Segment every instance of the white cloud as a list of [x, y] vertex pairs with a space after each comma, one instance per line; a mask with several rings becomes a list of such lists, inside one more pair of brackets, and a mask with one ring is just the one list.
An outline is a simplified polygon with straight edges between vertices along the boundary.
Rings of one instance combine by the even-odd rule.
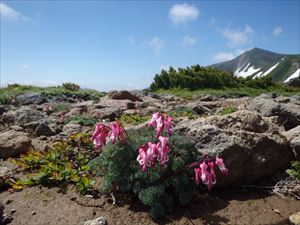
[[197, 43], [197, 39], [186, 35], [186, 36], [183, 37], [180, 43], [180, 44], [182, 47], [186, 47], [191, 46]]
[[216, 54], [212, 57], [215, 62], [221, 62], [230, 60], [238, 56], [248, 50], [249, 49], [236, 49], [235, 51], [231, 52], [220, 52]]
[[283, 31], [283, 28], [279, 26], [278, 26], [274, 28], [273, 33], [272, 31], [273, 36], [276, 36], [277, 37], [281, 35]]
[[31, 67], [29, 66], [30, 65], [24, 64], [19, 67], [24, 70], [26, 69], [29, 69]]
[[188, 22], [189, 21], [195, 20], [199, 15], [199, 11], [198, 10], [195, 6], [187, 4], [183, 3], [185, 4], [176, 4], [172, 6], [169, 12], [169, 16], [173, 23], [173, 24], [177, 25], [180, 24], [184, 24]]
[[161, 50], [164, 46], [164, 42], [158, 37], [153, 37], [151, 40], [143, 42], [143, 44], [142, 45], [148, 48], [149, 48], [153, 49], [156, 54], [159, 54]]
[[135, 44], [136, 42], [135, 37], [134, 39], [131, 35], [128, 39], [128, 42], [131, 44]]
[[29, 20], [29, 18], [24, 16], [19, 12], [18, 12], [12, 8], [5, 4], [1, 2], [0, 3], [0, 12], [1, 18], [7, 19], [10, 20], [18, 20], [20, 19], [25, 21]]
[[253, 34], [255, 33], [253, 29], [248, 25], [247, 24], [243, 30], [239, 29], [237, 30], [231, 29], [228, 27], [222, 30], [221, 31], [222, 36], [226, 38], [228, 40], [228, 44], [230, 47], [234, 47], [246, 44], [250, 41]]

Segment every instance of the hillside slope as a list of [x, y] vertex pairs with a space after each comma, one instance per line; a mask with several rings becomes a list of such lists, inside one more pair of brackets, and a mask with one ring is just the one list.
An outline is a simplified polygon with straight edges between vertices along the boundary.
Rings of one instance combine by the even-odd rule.
[[268, 51], [263, 49], [257, 48], [253, 48], [231, 60], [208, 66], [208, 67], [217, 68], [222, 70], [229, 71], [233, 72], [235, 76], [248, 77], [248, 76], [255, 77], [272, 76], [273, 81], [278, 82], [290, 82], [292, 79], [300, 77], [300, 55], [295, 55], [281, 54]]

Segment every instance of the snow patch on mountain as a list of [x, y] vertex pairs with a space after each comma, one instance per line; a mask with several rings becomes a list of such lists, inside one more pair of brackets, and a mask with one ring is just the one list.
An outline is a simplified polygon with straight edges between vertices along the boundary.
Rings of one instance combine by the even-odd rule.
[[284, 82], [287, 82], [294, 78], [299, 77], [300, 75], [300, 68], [298, 68], [295, 72], [288, 77]]
[[268, 74], [274, 70], [279, 64], [279, 62], [277, 63], [271, 67], [265, 72], [261, 75], [264, 76]]
[[246, 67], [242, 70], [242, 68], [243, 66], [235, 71], [234, 75], [237, 76], [243, 77], [247, 77], [261, 70], [260, 68], [255, 69], [254, 66], [251, 66], [250, 68], [250, 62], [249, 62]]

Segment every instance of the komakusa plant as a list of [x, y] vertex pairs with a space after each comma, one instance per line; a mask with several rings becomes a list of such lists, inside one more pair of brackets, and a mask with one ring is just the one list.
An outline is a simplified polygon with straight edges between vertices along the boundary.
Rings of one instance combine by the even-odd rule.
[[[122, 125], [118, 122], [114, 122], [110, 125], [106, 125], [102, 123], [96, 125], [96, 128], [92, 137], [94, 145], [97, 150], [103, 150], [101, 155], [92, 160], [89, 165], [96, 175], [101, 175], [105, 178], [102, 187], [102, 192], [109, 192], [120, 191], [128, 193], [133, 193], [142, 203], [148, 207], [151, 215], [156, 218], [164, 216], [167, 211], [171, 211], [175, 205], [186, 206], [190, 201], [194, 192], [198, 190], [197, 185], [201, 185], [209, 191], [216, 182], [216, 173], [215, 168], [218, 167], [222, 174], [227, 175], [228, 171], [225, 166], [222, 158], [213, 156], [204, 156], [197, 152], [193, 143], [186, 137], [174, 134], [174, 125], [172, 117], [156, 112], [148, 123], [149, 128], [143, 128], [139, 130], [132, 130], [127, 133]], [[153, 134], [153, 128], [155, 128], [155, 134]], [[106, 142], [109, 138], [110, 143]]]

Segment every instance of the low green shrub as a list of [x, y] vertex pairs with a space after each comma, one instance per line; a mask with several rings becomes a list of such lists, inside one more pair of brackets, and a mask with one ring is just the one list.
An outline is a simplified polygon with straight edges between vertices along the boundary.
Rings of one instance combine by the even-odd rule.
[[62, 104], [55, 105], [53, 109], [54, 112], [63, 112], [65, 113], [69, 111], [71, 107], [70, 105], [66, 103], [62, 103]]
[[145, 122], [149, 120], [150, 118], [149, 116], [133, 115], [128, 115], [122, 114], [118, 120], [123, 124], [128, 125], [137, 125]]
[[66, 125], [67, 124], [71, 122], [71, 121], [75, 121], [79, 124], [83, 126], [92, 126], [98, 121], [94, 118], [89, 118], [81, 115], [78, 115], [68, 118], [64, 121]]
[[80, 86], [74, 83], [68, 82], [64, 83], [63, 82], [62, 87], [65, 88], [67, 90], [73, 91], [77, 91], [80, 90]]
[[291, 168], [287, 170], [287, 173], [292, 177], [300, 181], [300, 162], [298, 161], [293, 161], [291, 164]]
[[47, 152], [42, 152], [34, 150], [30, 150], [27, 154], [23, 155], [18, 159], [13, 159], [10, 161], [22, 167], [28, 172], [30, 172], [25, 179], [18, 179], [16, 180], [8, 179], [7, 183], [11, 185], [14, 190], [19, 190], [27, 186], [42, 184], [43, 185], [63, 185], [69, 183], [75, 184], [79, 191], [84, 194], [90, 190], [94, 182], [91, 178], [88, 163], [95, 154], [92, 143], [88, 134], [81, 133], [70, 136], [68, 140], [64, 141], [62, 140], [53, 144], [52, 149]]
[[236, 111], [236, 110], [233, 106], [229, 105], [225, 107], [220, 114], [223, 115], [231, 114], [232, 113]]
[[137, 161], [138, 151], [139, 147], [146, 142], [155, 140], [153, 133], [153, 129], [145, 128], [142, 130], [129, 132], [130, 140], [128, 144], [116, 143], [115, 145], [109, 144], [103, 149], [103, 153], [98, 157], [92, 160], [89, 165], [96, 175], [104, 177], [104, 182], [101, 190], [107, 193], [113, 191], [121, 191], [135, 194], [140, 200], [144, 204], [148, 207], [152, 216], [156, 218], [164, 216], [166, 212], [173, 209], [177, 205], [186, 206], [190, 201], [195, 187], [193, 179], [193, 170], [185, 166], [200, 159], [200, 155], [196, 150], [194, 146], [188, 139], [178, 135], [173, 135], [169, 140], [169, 145], [172, 150], [169, 156], [168, 164], [165, 168], [161, 168], [158, 164], [152, 169], [146, 172], [142, 172]]

